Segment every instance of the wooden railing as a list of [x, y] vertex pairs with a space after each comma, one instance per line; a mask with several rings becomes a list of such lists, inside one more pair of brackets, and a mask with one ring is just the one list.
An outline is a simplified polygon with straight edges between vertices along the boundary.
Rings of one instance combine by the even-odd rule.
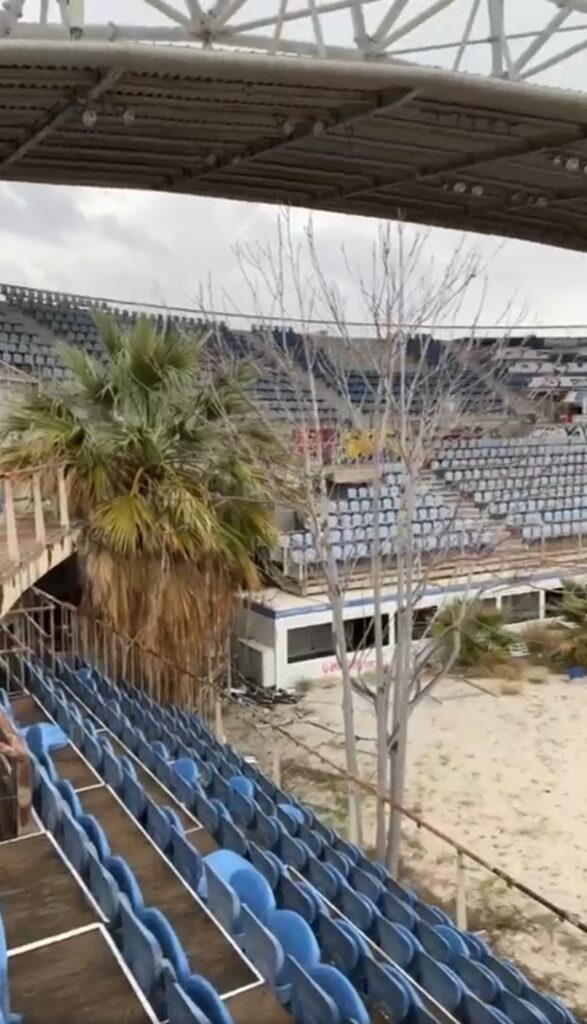
[[[49, 464], [0, 474], [0, 498], [2, 506], [0, 517], [0, 563], [8, 562], [10, 566], [19, 566], [28, 560], [47, 545], [70, 531], [71, 525], [64, 469], [63, 465]], [[6, 566], [2, 563], [1, 572], [5, 574]]]

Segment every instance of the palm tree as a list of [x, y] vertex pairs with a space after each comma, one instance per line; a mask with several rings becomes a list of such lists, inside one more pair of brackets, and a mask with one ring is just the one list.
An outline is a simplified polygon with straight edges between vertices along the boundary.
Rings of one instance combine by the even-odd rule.
[[273, 432], [269, 432], [243, 393], [241, 370], [209, 359], [205, 339], [181, 335], [142, 316], [127, 330], [102, 315], [95, 320], [104, 343], [106, 358], [101, 362], [71, 346], [62, 348], [62, 358], [72, 377], [71, 384], [42, 390], [10, 413], [5, 421], [0, 466], [5, 469], [57, 462], [64, 464], [72, 514], [83, 525], [80, 552], [85, 570], [85, 608], [126, 635], [195, 672], [204, 672], [211, 658], [225, 645], [239, 589], [254, 589], [259, 583], [256, 553], [275, 544], [271, 507], [282, 486], [286, 455]]
[[509, 655], [516, 641], [516, 637], [507, 627], [503, 612], [485, 603], [481, 599], [456, 599], [442, 606], [433, 621], [431, 631], [433, 636], [444, 651], [453, 658], [453, 664], [460, 668], [472, 668], [488, 656], [494, 656], [499, 660]]

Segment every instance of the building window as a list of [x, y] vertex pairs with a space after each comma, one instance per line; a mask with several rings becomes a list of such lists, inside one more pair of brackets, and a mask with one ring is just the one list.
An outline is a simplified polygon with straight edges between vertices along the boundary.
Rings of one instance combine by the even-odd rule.
[[[347, 652], [354, 652], [358, 650], [363, 650], [371, 648], [375, 646], [375, 624], [373, 616], [361, 618], [355, 618], [344, 621]], [[382, 619], [383, 645], [388, 647], [390, 640], [390, 618], [388, 614], [383, 614]]]
[[555, 588], [553, 589], [545, 590], [545, 618], [558, 617], [562, 614], [562, 597], [563, 593], [562, 588]]
[[538, 590], [534, 590], [523, 593], [512, 595], [505, 595], [502, 599], [502, 609], [507, 620], [512, 623], [526, 622], [539, 619], [540, 615], [540, 596]]
[[431, 606], [431, 607], [416, 609], [413, 616], [413, 621], [412, 636], [414, 640], [421, 639], [427, 635], [429, 630], [430, 624], [437, 612], [437, 606]]
[[332, 656], [336, 654], [332, 629], [332, 624], [327, 622], [320, 624], [290, 629], [287, 634], [287, 658], [288, 664]]

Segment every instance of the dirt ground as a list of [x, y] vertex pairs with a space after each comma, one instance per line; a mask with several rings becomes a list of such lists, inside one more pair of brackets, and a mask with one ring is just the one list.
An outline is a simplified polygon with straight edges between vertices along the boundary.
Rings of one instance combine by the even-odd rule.
[[[523, 684], [519, 694], [502, 695], [498, 681], [479, 681], [493, 692], [483, 693], [458, 680], [445, 680], [414, 712], [410, 726], [406, 805], [435, 826], [559, 906], [587, 920], [587, 685], [553, 677], [542, 685]], [[271, 775], [273, 768], [274, 737], [278, 737], [283, 786], [319, 810], [325, 819], [344, 832], [346, 821], [346, 788], [344, 779], [319, 759], [321, 755], [343, 767], [340, 683], [322, 682], [309, 684], [297, 705], [280, 705], [273, 709], [234, 709], [225, 723], [228, 739], [244, 753], [254, 754]], [[468, 863], [466, 872], [469, 927], [485, 931], [501, 954], [512, 958], [543, 988], [564, 997], [580, 1018], [587, 1021], [587, 936], [526, 897], [509, 888], [487, 870]], [[454, 912], [456, 865], [454, 850], [429, 833], [406, 822], [402, 874], [424, 896]], [[356, 724], [362, 777], [373, 780], [375, 722], [369, 703], [357, 697]], [[371, 847], [374, 839], [374, 805], [368, 798], [364, 805], [365, 845]], [[288, 739], [271, 729], [271, 723], [281, 725], [292, 737]]]

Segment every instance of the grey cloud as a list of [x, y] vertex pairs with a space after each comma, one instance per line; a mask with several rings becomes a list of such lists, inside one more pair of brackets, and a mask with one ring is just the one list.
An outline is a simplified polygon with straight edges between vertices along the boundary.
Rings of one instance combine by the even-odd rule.
[[[196, 305], [201, 287], [208, 295], [208, 281], [212, 282], [214, 303], [224, 310], [251, 310], [252, 300], [234, 256], [234, 243], [274, 243], [278, 211], [272, 207], [172, 195], [58, 188], [13, 184], [0, 187], [0, 280], [136, 301], [151, 301], [172, 305]], [[466, 243], [485, 256], [493, 255], [488, 264], [488, 293], [483, 318], [489, 322], [501, 316], [506, 305], [513, 300], [515, 308], [526, 307], [528, 320], [535, 324], [587, 321], [587, 304], [584, 296], [587, 256], [526, 243], [471, 236]], [[372, 245], [377, 233], [377, 222], [362, 218], [316, 213], [312, 221], [324, 271], [346, 298], [349, 317], [359, 314], [358, 270], [368, 271]], [[429, 230], [425, 251], [442, 265], [462, 238], [452, 231]], [[310, 212], [297, 210], [292, 216], [297, 240], [301, 240]], [[355, 269], [350, 275], [340, 252], [344, 247]], [[472, 306], [463, 309], [463, 317], [472, 317], [477, 311]]]
[[73, 190], [45, 188], [28, 184], [8, 185], [0, 184], [0, 232], [41, 240], [63, 240], [67, 235], [81, 231], [87, 226], [87, 221], [76, 200]]

